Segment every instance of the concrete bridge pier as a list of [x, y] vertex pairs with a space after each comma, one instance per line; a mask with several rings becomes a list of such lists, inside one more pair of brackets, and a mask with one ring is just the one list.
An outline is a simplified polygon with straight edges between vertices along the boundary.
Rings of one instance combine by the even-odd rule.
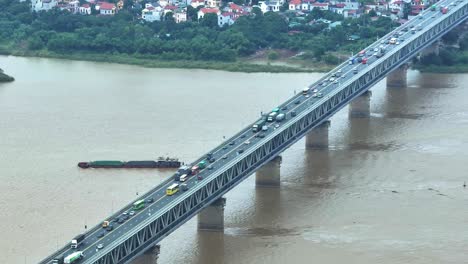
[[198, 214], [198, 230], [215, 231], [224, 231], [224, 209], [227, 198], [221, 197], [204, 209]]
[[270, 187], [279, 186], [280, 184], [280, 167], [282, 159], [282, 157], [281, 156], [277, 156], [272, 160], [263, 165], [261, 168], [256, 171], [256, 186], [261, 187]]
[[328, 138], [330, 123], [331, 122], [327, 120], [322, 123], [318, 126], [316, 127], [306, 135], [306, 148], [309, 149], [315, 149], [328, 148]]
[[386, 79], [387, 81], [387, 87], [406, 87], [407, 85], [407, 71], [408, 67], [407, 64], [403, 64], [398, 68], [393, 71], [389, 74], [388, 74]]
[[362, 118], [369, 117], [370, 115], [370, 103], [371, 91], [367, 91], [351, 101], [349, 108], [349, 117], [353, 118], [357, 117], [358, 118]]
[[158, 244], [152, 246], [141, 255], [136, 258], [136, 259], [130, 262], [133, 264], [157, 264], [158, 262], [159, 255], [160, 251], [160, 245]]

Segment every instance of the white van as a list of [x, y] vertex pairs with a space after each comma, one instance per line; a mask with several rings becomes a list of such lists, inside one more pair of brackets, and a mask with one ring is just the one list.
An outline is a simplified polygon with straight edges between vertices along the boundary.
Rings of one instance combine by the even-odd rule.
[[184, 175], [180, 176], [179, 180], [181, 181], [179, 182], [184, 182], [188, 179], [188, 175], [186, 174], [182, 174]]

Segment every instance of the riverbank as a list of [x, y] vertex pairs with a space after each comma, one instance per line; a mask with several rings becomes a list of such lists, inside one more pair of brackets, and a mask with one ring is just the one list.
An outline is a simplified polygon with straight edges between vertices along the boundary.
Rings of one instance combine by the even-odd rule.
[[468, 73], [468, 64], [460, 64], [458, 65], [447, 66], [443, 65], [419, 65], [413, 68], [423, 73], [442, 73], [446, 74], [461, 73]]
[[287, 62], [281, 59], [273, 62], [257, 60], [247, 58], [232, 62], [200, 61], [184, 61], [182, 60], [168, 61], [156, 59], [151, 55], [136, 54], [132, 55], [116, 53], [110, 54], [86, 53], [79, 52], [63, 54], [52, 52], [45, 50], [34, 51], [22, 50], [17, 50], [3, 46], [0, 49], [0, 54], [27, 57], [32, 57], [53, 58], [84, 61], [102, 62], [135, 65], [152, 68], [169, 68], [192, 69], [198, 69], [219, 70], [233, 72], [237, 72], [254, 73], [258, 72], [279, 73], [321, 72], [325, 71], [329, 69], [321, 66], [313, 67], [304, 67]]
[[8, 75], [4, 73], [4, 72], [0, 67], [0, 82], [11, 82], [15, 80], [13, 77]]

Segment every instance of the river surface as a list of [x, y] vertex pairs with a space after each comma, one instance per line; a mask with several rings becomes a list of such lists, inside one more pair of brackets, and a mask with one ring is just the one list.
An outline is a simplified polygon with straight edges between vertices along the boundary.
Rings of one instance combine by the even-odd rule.
[[[468, 189], [462, 187], [468, 179], [468, 74], [444, 75], [426, 74], [410, 71], [408, 77], [409, 86], [404, 89], [387, 89], [383, 80], [372, 89], [371, 118], [349, 120], [347, 107], [331, 118], [329, 150], [306, 150], [304, 138], [283, 153], [280, 188], [255, 188], [255, 177], [250, 177], [226, 195], [225, 233], [197, 232], [195, 217], [162, 241], [159, 263], [269, 263], [356, 263], [363, 264], [386, 263], [468, 263]], [[306, 85], [318, 79], [322, 74], [251, 74], [201, 70], [153, 69], [122, 65], [62, 60], [0, 56], [0, 67], [16, 78], [14, 83], [0, 84], [0, 218], [1, 227], [0, 263], [36, 263], [69, 241], [74, 235], [84, 231], [84, 225], [92, 226], [171, 175], [172, 170], [127, 170], [79, 169], [76, 162], [100, 159], [132, 160], [139, 159], [154, 159], [161, 155], [176, 156], [189, 163], [256, 118], [260, 112], [269, 110]], [[139, 263], [152, 263], [149, 259], [140, 259]]]

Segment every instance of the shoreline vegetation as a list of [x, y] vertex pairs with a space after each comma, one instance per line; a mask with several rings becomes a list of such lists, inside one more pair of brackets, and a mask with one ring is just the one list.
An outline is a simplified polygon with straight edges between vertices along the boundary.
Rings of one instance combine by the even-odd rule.
[[15, 80], [13, 77], [8, 75], [4, 73], [4, 72], [0, 67], [0, 82], [11, 82]]
[[[347, 58], [351, 54], [367, 46], [376, 39], [399, 25], [388, 17], [378, 17], [375, 12], [356, 18], [348, 18], [330, 11], [314, 9], [298, 18], [296, 12], [288, 12], [285, 5], [283, 12], [270, 12], [264, 13], [255, 6], [248, 14], [241, 16], [230, 26], [219, 27], [217, 14], [209, 13], [199, 20], [197, 16], [198, 9], [188, 7], [186, 22], [176, 23], [171, 11], [160, 21], [149, 22], [139, 19], [142, 10], [133, 6], [130, 1], [113, 16], [81, 15], [55, 9], [44, 12], [31, 12], [29, 1], [0, 0], [3, 8], [0, 12], [0, 53], [19, 56], [30, 56], [121, 63], [162, 68], [196, 68], [243, 72], [322, 72], [327, 71]], [[360, 35], [355, 39], [350, 39], [347, 35]], [[340, 59], [335, 54], [348, 54]], [[285, 57], [283, 53], [291, 55]]]
[[[332, 65], [314, 62], [295, 56], [286, 57], [282, 56], [274, 60], [269, 60], [267, 54], [253, 57], [241, 58], [237, 61], [233, 62], [205, 61], [188, 61], [180, 60], [170, 61], [154, 59], [146, 55], [110, 54], [106, 54], [86, 53], [80, 52], [68, 54], [62, 54], [51, 52], [46, 50], [40, 51], [20, 51], [8, 50], [0, 46], [0, 55], [9, 55], [23, 57], [31, 57], [61, 59], [77, 61], [84, 61], [121, 64], [126, 65], [132, 65], [150, 68], [198, 69], [228, 71], [229, 72], [258, 73], [309, 73], [313, 72], [322, 73], [328, 72], [333, 69], [336, 65]], [[419, 71], [423, 73], [440, 73], [445, 74], [468, 73], [468, 64], [443, 65], [431, 64], [413, 63], [411, 68]], [[9, 82], [14, 81], [14, 78], [6, 74], [0, 68], [0, 82]]]
[[[188, 22], [176, 23], [172, 14], [166, 15], [162, 21], [147, 22], [137, 19], [142, 10], [137, 10], [130, 4], [113, 16], [81, 15], [55, 9], [44, 12], [31, 12], [29, 1], [0, 0], [0, 54], [29, 57], [38, 57], [125, 64], [156, 68], [174, 68], [220, 70], [234, 72], [267, 72], [271, 73], [290, 72], [327, 72], [357, 52], [400, 25], [386, 16], [378, 16], [374, 10], [357, 18], [347, 18], [334, 12], [315, 9], [298, 17], [296, 13], [286, 11], [287, 5], [282, 12], [270, 12], [264, 13], [257, 7], [253, 7], [249, 15], [240, 16], [233, 25], [219, 27], [217, 15], [211, 12], [200, 19], [196, 18], [198, 9], [189, 8]], [[442, 38], [448, 48], [441, 51], [439, 55], [428, 55], [413, 63], [412, 68], [430, 72], [468, 72], [468, 38], [463, 29], [458, 33], [452, 30]]]
[[164, 68], [187, 69], [195, 69], [218, 70], [232, 72], [257, 73], [294, 73], [327, 72], [333, 68], [333, 65], [319, 64], [314, 64], [305, 66], [301, 62], [301, 60], [285, 58], [280, 58], [276, 60], [268, 60], [262, 57], [250, 58], [241, 58], [237, 61], [232, 62], [210, 61], [206, 61], [176, 60], [172, 61], [155, 59], [148, 55], [136, 54], [132, 55], [126, 54], [101, 54], [86, 52], [79, 52], [63, 54], [52, 52], [46, 50], [36, 51], [22, 51], [6, 49], [0, 46], [0, 55], [9, 55], [23, 57], [32, 57], [47, 58], [62, 59], [78, 61], [85, 61], [111, 63], [140, 66], [150, 68]]

